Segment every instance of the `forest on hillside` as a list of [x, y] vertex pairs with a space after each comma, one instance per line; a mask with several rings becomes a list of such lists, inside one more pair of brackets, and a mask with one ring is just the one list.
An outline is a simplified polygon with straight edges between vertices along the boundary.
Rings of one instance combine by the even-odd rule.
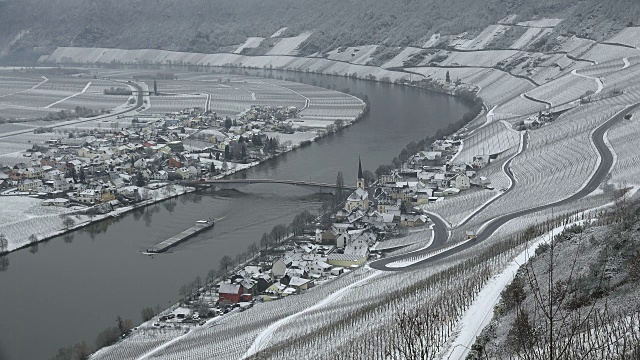
[[640, 22], [640, 3], [635, 0], [613, 0], [605, 2], [598, 0], [449, 0], [404, 0], [394, 1], [372, 0], [320, 0], [186, 0], [178, 2], [163, 0], [134, 0], [125, 2], [113, 0], [0, 0], [0, 57], [23, 55], [35, 56], [49, 52], [56, 46], [86, 46], [163, 49], [210, 53], [233, 49], [251, 36], [268, 38], [280, 28], [287, 27], [282, 36], [295, 36], [304, 31], [313, 31], [313, 35], [300, 48], [302, 54], [322, 53], [346, 45], [380, 44], [390, 46], [422, 45], [434, 33], [457, 34], [467, 31], [476, 32], [510, 14], [518, 14], [517, 21], [548, 17], [567, 19], [555, 30], [559, 32], [572, 32], [596, 39], [605, 38], [629, 24]]

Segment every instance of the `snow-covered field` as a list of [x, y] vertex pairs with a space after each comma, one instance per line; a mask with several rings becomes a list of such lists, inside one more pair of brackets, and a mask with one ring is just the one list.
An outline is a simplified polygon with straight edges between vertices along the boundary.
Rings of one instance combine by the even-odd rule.
[[640, 47], [640, 27], [626, 27], [618, 33], [611, 38], [606, 41], [612, 43], [617, 43], [635, 47], [637, 48]]
[[[47, 234], [64, 229], [63, 222], [60, 215], [72, 213], [80, 208], [63, 208], [52, 206], [41, 206], [43, 200], [22, 196], [0, 196], [0, 233], [5, 235], [9, 244], [9, 251], [29, 243], [29, 238], [32, 234], [38, 236], [39, 240]], [[88, 220], [88, 217], [80, 215], [78, 216], [71, 216], [77, 223]]]
[[428, 212], [436, 213], [448, 222], [451, 227], [455, 227], [469, 215], [499, 193], [498, 191], [474, 188], [463, 192], [455, 196], [445, 197], [435, 202], [427, 204], [421, 205], [420, 208]]
[[593, 40], [572, 36], [562, 41], [558, 51], [567, 53], [575, 57], [579, 57], [586, 52], [597, 43]]
[[281, 38], [267, 53], [267, 55], [296, 55], [298, 47], [311, 36], [312, 32], [305, 32], [297, 36], [291, 37]]
[[420, 230], [414, 231], [405, 236], [394, 238], [388, 239], [381, 242], [374, 248], [377, 250], [382, 250], [391, 249], [408, 246], [410, 245], [419, 244], [423, 246], [427, 244], [431, 241], [432, 233], [432, 229], [424, 229]]
[[485, 104], [490, 108], [503, 103], [535, 87], [532, 84], [526, 80], [518, 78], [506, 73], [495, 70], [494, 69], [490, 76], [477, 83], [481, 88], [479, 95], [485, 100]]
[[553, 30], [550, 28], [545, 28], [533, 27], [527, 29], [524, 34], [513, 43], [509, 48], [516, 49], [524, 49], [528, 46], [538, 41], [549, 34]]
[[629, 57], [640, 56], [640, 49], [633, 49], [628, 47], [606, 44], [597, 44], [586, 53], [582, 57], [586, 59], [594, 61], [598, 63], [606, 62], [611, 60], [620, 59], [625, 57]]
[[239, 54], [245, 49], [253, 48], [257, 48], [264, 39], [265, 38], [259, 37], [248, 37], [246, 41], [235, 50], [234, 49], [234, 53]]
[[542, 18], [544, 19], [533, 20], [521, 22], [517, 23], [517, 25], [522, 26], [531, 27], [552, 28], [556, 26], [561, 23], [564, 19], [550, 18]]
[[529, 131], [530, 137], [527, 149], [512, 161], [511, 168], [517, 181], [515, 188], [491, 204], [477, 217], [472, 222], [477, 226], [487, 220], [503, 214], [537, 206], [569, 197], [583, 186], [595, 170], [599, 161], [595, 147], [591, 141], [591, 131], [622, 109], [622, 105], [605, 103], [585, 105], [572, 110], [560, 116], [557, 120], [534, 131]]
[[520, 136], [518, 132], [501, 122], [493, 122], [476, 131], [470, 136], [464, 139], [462, 150], [450, 161], [461, 163], [471, 163], [474, 156], [483, 155], [487, 156], [498, 154], [510, 148], [519, 146], [520, 140]]
[[365, 45], [367, 46], [352, 47], [348, 47], [342, 51], [334, 50], [330, 52], [328, 58], [332, 60], [343, 61], [355, 64], [365, 65], [371, 60], [373, 55], [377, 49], [379, 45]]
[[527, 95], [535, 99], [551, 103], [553, 106], [562, 104], [579, 99], [582, 96], [588, 93], [595, 93], [598, 89], [598, 83], [593, 79], [577, 76], [570, 74], [527, 92]]
[[548, 107], [545, 104], [538, 102], [533, 101], [528, 99], [523, 96], [518, 96], [507, 102], [497, 107], [494, 113], [496, 114], [496, 119], [513, 117], [536, 113], [540, 111], [544, 110]]
[[413, 47], [405, 47], [400, 53], [380, 67], [385, 68], [403, 67], [405, 61], [409, 59], [416, 54], [424, 49]]
[[457, 47], [458, 49], [467, 50], [480, 50], [485, 48], [492, 40], [505, 32], [509, 27], [509, 26], [502, 25], [498, 24], [499, 25], [490, 25], [486, 28], [471, 41], [461, 46]]
[[640, 111], [636, 111], [631, 120], [624, 120], [608, 131], [607, 137], [616, 155], [616, 160], [611, 173], [612, 177], [611, 181], [621, 186], [625, 184], [628, 185], [640, 185], [640, 155], [640, 148], [636, 140], [640, 137]]
[[74, 110], [77, 105], [95, 110], [113, 109], [127, 102], [128, 96], [107, 96], [103, 94], [104, 89], [112, 87], [123, 87], [123, 85], [112, 81], [65, 76], [40, 76], [33, 74], [16, 74], [12, 71], [2, 70], [0, 74], [0, 116], [7, 118], [27, 119], [45, 117], [50, 113], [65, 110]]
[[[92, 218], [81, 214], [87, 208], [80, 206], [75, 206], [67, 208], [51, 206], [41, 206], [44, 200], [25, 196], [8, 196], [2, 195], [0, 199], [0, 234], [4, 234], [8, 241], [8, 250], [10, 251], [29, 244], [29, 236], [34, 235], [40, 240], [57, 235], [66, 230], [61, 215], [67, 214], [75, 223], [74, 227], [81, 226], [90, 222], [102, 219], [110, 215], [98, 215]], [[178, 185], [174, 185], [175, 191], [167, 195], [162, 188], [149, 190], [149, 201], [160, 200], [167, 197], [185, 193], [192, 189]], [[116, 214], [132, 209], [132, 206], [116, 209]]]

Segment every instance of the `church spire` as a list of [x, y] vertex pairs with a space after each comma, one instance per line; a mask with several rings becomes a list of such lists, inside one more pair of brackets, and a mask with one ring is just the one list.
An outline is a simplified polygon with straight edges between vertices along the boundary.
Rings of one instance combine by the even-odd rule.
[[360, 156], [359, 155], [359, 160], [358, 175], [358, 179], [362, 179], [363, 178], [363, 174], [361, 162]]

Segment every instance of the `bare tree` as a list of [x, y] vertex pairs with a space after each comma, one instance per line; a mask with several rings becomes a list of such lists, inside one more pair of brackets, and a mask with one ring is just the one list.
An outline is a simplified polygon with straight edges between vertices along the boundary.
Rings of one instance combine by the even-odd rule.
[[35, 254], [37, 252], [38, 248], [38, 240], [36, 235], [35, 234], [31, 234], [28, 239], [30, 244], [30, 248], [29, 251], [33, 254]]
[[250, 244], [247, 249], [249, 253], [253, 256], [259, 251], [257, 244], [255, 242], [251, 244]]
[[153, 308], [149, 307], [147, 307], [142, 309], [141, 314], [142, 320], [145, 322], [151, 320], [156, 314]]
[[404, 359], [427, 360], [435, 359], [439, 349], [430, 343], [430, 338], [434, 335], [430, 333], [436, 329], [435, 323], [438, 315], [428, 307], [420, 311], [409, 311], [405, 309], [399, 312], [395, 317], [392, 331], [390, 331], [391, 341], [391, 347], [387, 356], [392, 359]]
[[5, 234], [0, 234], [0, 253], [2, 253], [7, 252], [8, 248], [8, 241]]
[[233, 264], [233, 260], [230, 256], [226, 255], [222, 257], [220, 261], [220, 270], [223, 270], [225, 275], [228, 273], [230, 267], [232, 267], [234, 263]]
[[63, 215], [62, 218], [62, 222], [65, 229], [67, 230], [74, 226], [75, 224], [75, 220], [74, 220], [70, 217], [67, 215]]
[[145, 187], [146, 188], [143, 188], [141, 195], [142, 195], [142, 199], [145, 200], [150, 199], [150, 193], [149, 189]]

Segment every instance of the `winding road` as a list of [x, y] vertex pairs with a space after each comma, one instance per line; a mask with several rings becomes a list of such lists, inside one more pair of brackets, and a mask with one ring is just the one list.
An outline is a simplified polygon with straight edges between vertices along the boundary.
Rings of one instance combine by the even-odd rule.
[[[460, 245], [436, 254], [425, 259], [404, 267], [389, 267], [388, 265], [394, 262], [425, 255], [445, 247], [448, 239], [447, 225], [438, 217], [430, 217], [434, 224], [434, 240], [431, 246], [424, 250], [377, 260], [370, 264], [371, 268], [384, 271], [407, 271], [420, 269], [436, 261], [444, 259], [473, 247], [491, 237], [501, 226], [514, 219], [537, 212], [571, 203], [584, 197], [596, 190], [613, 167], [614, 157], [607, 145], [604, 138], [607, 131], [614, 125], [640, 106], [640, 102], [627, 107], [598, 127], [592, 134], [592, 140], [599, 154], [601, 160], [596, 170], [587, 183], [583, 188], [568, 198], [544, 205], [518, 211], [500, 216], [485, 223], [482, 231], [478, 234], [476, 239], [462, 243]], [[505, 171], [513, 183], [505, 194], [514, 188], [516, 181], [510, 167], [511, 158], [505, 165]], [[484, 209], [488, 204], [478, 209], [470, 219]]]

